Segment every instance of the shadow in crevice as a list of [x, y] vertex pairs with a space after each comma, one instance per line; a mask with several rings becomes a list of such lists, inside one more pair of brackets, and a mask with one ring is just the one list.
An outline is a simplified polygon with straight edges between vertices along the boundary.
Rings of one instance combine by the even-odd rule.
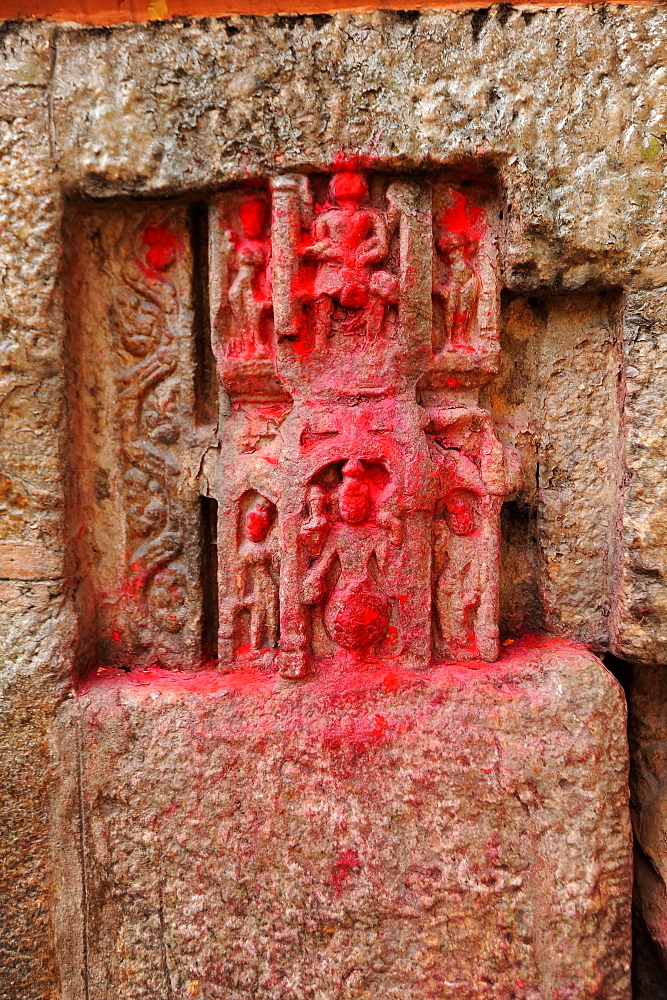
[[632, 992], [633, 1000], [667, 1000], [667, 969], [662, 960], [660, 953], [649, 932], [638, 906], [634, 904], [632, 926], [633, 942], [632, 981]]
[[[660, 880], [660, 876], [654, 869], [648, 856], [644, 852], [637, 835], [633, 830], [635, 866], [634, 893], [632, 912], [632, 1000], [667, 1000], [667, 967], [659, 947], [654, 940], [642, 914], [642, 904], [650, 906], [650, 879]], [[645, 755], [646, 743], [654, 735], [647, 726], [645, 693], [637, 695], [642, 686], [642, 669], [653, 669], [634, 665], [607, 652], [602, 658], [605, 665], [622, 686], [628, 706], [628, 732], [630, 756], [630, 779], [631, 805], [634, 822], [641, 813], [643, 802], [642, 787], [652, 780], [650, 757]], [[649, 899], [644, 898], [648, 890]]]

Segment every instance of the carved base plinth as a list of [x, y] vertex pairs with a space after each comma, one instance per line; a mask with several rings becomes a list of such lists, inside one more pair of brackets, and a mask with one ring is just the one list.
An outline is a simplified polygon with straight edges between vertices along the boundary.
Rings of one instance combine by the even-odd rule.
[[507, 647], [498, 664], [446, 665], [424, 675], [409, 674], [394, 662], [372, 672], [326, 672], [311, 682], [297, 683], [258, 673], [180, 675], [155, 672], [105, 673], [61, 710], [56, 735], [62, 790], [54, 811], [62, 879], [55, 927], [60, 928], [62, 973], [67, 1000], [84, 997], [84, 939], [89, 1000], [183, 997], [295, 1000], [363, 997], [369, 1000], [520, 1000], [629, 999], [631, 848], [627, 801], [624, 703], [619, 687], [594, 656], [578, 645], [535, 639]]

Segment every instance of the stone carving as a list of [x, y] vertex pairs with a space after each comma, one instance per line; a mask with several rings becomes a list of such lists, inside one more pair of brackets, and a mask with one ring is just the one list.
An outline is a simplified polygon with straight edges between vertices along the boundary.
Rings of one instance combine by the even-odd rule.
[[272, 292], [273, 283], [272, 248], [268, 231], [269, 203], [257, 192], [231, 192], [216, 199], [211, 212], [209, 269], [211, 277], [212, 343], [221, 382], [232, 395], [247, 397], [274, 396], [279, 393], [275, 364], [275, 346]]
[[277, 644], [278, 632], [278, 614], [277, 555], [270, 543], [270, 537], [276, 517], [276, 506], [264, 496], [250, 494], [240, 505], [241, 518], [236, 583], [236, 616], [247, 611], [249, 616], [249, 647], [253, 654], [260, 654], [265, 650], [273, 650]]
[[316, 486], [310, 490], [310, 516], [302, 530], [303, 543], [314, 558], [303, 578], [303, 600], [306, 605], [322, 604], [324, 627], [331, 640], [344, 649], [351, 651], [372, 649], [386, 635], [390, 616], [390, 600], [385, 590], [390, 558], [390, 547], [398, 548], [401, 544], [403, 531], [401, 521], [375, 506], [371, 496], [372, 479], [387, 473], [380, 467], [370, 467], [354, 457], [342, 466], [342, 481], [333, 492], [328, 503], [322, 488]]
[[227, 346], [227, 357], [267, 357], [271, 353], [270, 334], [268, 321], [272, 310], [270, 262], [271, 252], [270, 241], [265, 238], [267, 207], [262, 200], [255, 198], [243, 203], [239, 209], [239, 217], [242, 234], [240, 239], [235, 239], [236, 234], [232, 233], [232, 239], [235, 243], [236, 273], [229, 289], [229, 302], [234, 320], [234, 333]]
[[178, 383], [173, 379], [178, 365], [178, 355], [167, 318], [176, 310], [177, 290], [169, 275], [183, 248], [179, 235], [165, 225], [145, 225], [137, 237], [138, 248], [121, 270], [122, 283], [113, 305], [118, 340], [117, 411], [125, 469], [123, 480], [126, 509], [127, 592], [134, 602], [133, 631], [137, 634], [140, 624], [149, 631], [179, 632], [184, 626], [183, 608], [187, 598], [187, 575], [182, 565], [174, 562], [184, 547], [181, 521], [170, 501], [179, 464], [173, 450], [181, 435], [178, 411]]
[[303, 300], [312, 303], [312, 320], [316, 351], [326, 350], [335, 319], [343, 335], [353, 337], [360, 342], [357, 346], [379, 339], [384, 332], [387, 305], [397, 303], [398, 281], [394, 274], [377, 266], [386, 262], [389, 252], [389, 238], [391, 229], [395, 228], [395, 210], [388, 220], [385, 213], [367, 205], [368, 187], [365, 178], [357, 171], [347, 171], [334, 174], [329, 186], [329, 193], [334, 205], [317, 214], [310, 228], [309, 238], [299, 250], [306, 265], [314, 265], [314, 274], [304, 278]]
[[478, 320], [478, 309], [482, 285], [475, 259], [478, 247], [483, 231], [482, 212], [468, 204], [464, 196], [454, 192], [451, 204], [439, 221], [440, 227], [435, 234], [435, 243], [444, 264], [444, 271], [434, 284], [434, 293], [442, 302], [442, 330], [434, 329], [434, 346], [448, 348], [472, 348]]
[[[226, 670], [249, 657], [259, 665], [271, 664], [276, 646], [278, 667], [285, 676], [304, 677], [324, 661], [376, 664], [390, 656], [417, 670], [446, 659], [496, 659], [499, 651], [498, 621], [500, 510], [504, 499], [521, 485], [516, 460], [497, 438], [491, 417], [477, 402], [476, 391], [492, 377], [498, 365], [497, 278], [494, 270], [495, 238], [482, 204], [445, 183], [391, 178], [343, 168], [327, 178], [290, 175], [272, 181], [271, 252], [263, 230], [266, 203], [239, 193], [222, 195], [214, 207], [211, 273], [214, 277], [213, 338], [221, 381], [234, 400], [225, 431], [226, 460], [205, 463], [206, 483], [219, 502], [220, 662]], [[221, 219], [240, 218], [250, 213], [241, 238], [227, 239]], [[269, 313], [271, 291], [276, 328], [271, 357], [262, 324]]]
[[432, 383], [453, 385], [452, 378], [464, 386], [480, 385], [497, 374], [499, 363], [499, 293], [496, 259], [496, 240], [485, 208], [474, 203], [470, 197], [448, 185], [435, 184], [433, 191], [433, 226], [432, 347], [435, 362], [429, 375]]
[[439, 410], [429, 429], [436, 441], [436, 461], [440, 467], [439, 486], [440, 498], [435, 507], [433, 565], [436, 655], [446, 659], [463, 659], [478, 658], [491, 661], [498, 657], [498, 570], [500, 558], [500, 510], [505, 497], [517, 491], [521, 485], [521, 473], [516, 455], [498, 440], [488, 413], [477, 406], [453, 407]]

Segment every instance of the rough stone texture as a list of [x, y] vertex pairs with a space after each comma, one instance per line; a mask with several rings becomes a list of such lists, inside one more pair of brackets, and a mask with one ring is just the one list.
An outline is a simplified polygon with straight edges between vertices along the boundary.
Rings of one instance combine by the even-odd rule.
[[[650, 377], [652, 328], [660, 321], [656, 293], [667, 273], [661, 224], [665, 211], [663, 173], [665, 15], [660, 10], [619, 8], [524, 12], [498, 8], [482, 14], [435, 12], [408, 17], [385, 12], [314, 19], [236, 19], [156, 27], [130, 27], [110, 33], [75, 29], [59, 39], [54, 80], [54, 126], [58, 167], [66, 184], [93, 193], [175, 193], [310, 164], [327, 167], [342, 150], [383, 166], [474, 160], [498, 167], [505, 196], [504, 283], [512, 291], [531, 293], [553, 288], [563, 295], [582, 289], [631, 288], [633, 308], [628, 314], [626, 364], [642, 380]], [[583, 624], [591, 608], [591, 594], [568, 595], [569, 610], [553, 619], [573, 634], [595, 632], [596, 641], [636, 660], [659, 662], [667, 658], [660, 614], [663, 575], [655, 565], [654, 604], [639, 598], [647, 582], [630, 554], [643, 522], [660, 519], [659, 493], [631, 494], [627, 507], [612, 497], [611, 508], [622, 510], [624, 542], [613, 563], [624, 572], [610, 587], [618, 592], [612, 613], [592, 629]], [[627, 412], [627, 461], [637, 481], [650, 476], [660, 442], [649, 448], [665, 394], [655, 368], [650, 386]], [[651, 396], [652, 424], [646, 426], [641, 399]], [[644, 315], [644, 337], [633, 338], [637, 311]], [[596, 599], [598, 618], [607, 596]]]
[[[391, 670], [328, 674], [300, 686], [264, 674], [188, 675], [102, 671], [60, 710], [56, 724], [57, 755], [64, 763], [79, 757], [80, 772], [62, 766], [54, 841], [62, 858], [64, 888], [56, 923], [69, 944], [85, 941], [86, 980], [65, 950], [63, 971], [67, 998], [236, 997], [488, 998], [628, 1000], [631, 861], [623, 726], [625, 710], [621, 690], [593, 655], [572, 644], [539, 641], [515, 645], [496, 666], [440, 668], [426, 676]], [[83, 831], [78, 831], [78, 797], [82, 797]]]
[[667, 574], [665, 538], [667, 530], [664, 466], [665, 428], [661, 407], [664, 396], [667, 293], [664, 288], [629, 293], [625, 308], [626, 395], [623, 418], [626, 426], [625, 459], [627, 474], [622, 529], [619, 600], [613, 611], [618, 653], [636, 661], [667, 662], [667, 593], [664, 582]]
[[[57, 993], [48, 920], [49, 883], [44, 820], [49, 771], [44, 745], [49, 718], [80, 661], [76, 638], [68, 576], [62, 572], [62, 474], [68, 459], [63, 426], [62, 365], [64, 332], [56, 280], [62, 262], [63, 195], [207, 196], [222, 186], [285, 170], [329, 169], [341, 149], [385, 169], [475, 163], [497, 170], [504, 196], [502, 256], [507, 342], [518, 338], [515, 312], [535, 298], [546, 304], [534, 324], [550, 364], [529, 385], [549, 386], [550, 411], [546, 493], [525, 494], [506, 518], [505, 624], [512, 629], [543, 623], [644, 664], [667, 662], [664, 547], [665, 375], [662, 355], [667, 264], [665, 249], [665, 66], [667, 11], [658, 7], [515, 11], [504, 6], [484, 12], [338, 14], [334, 17], [212, 20], [99, 30], [6, 25], [0, 41], [0, 228], [0, 339], [2, 343], [2, 515], [0, 562], [3, 592], [3, 695], [2, 762], [14, 777], [3, 789], [3, 885], [0, 920], [9, 929], [0, 982], [0, 996], [35, 998]], [[552, 341], [572, 311], [595, 332], [592, 349], [605, 377], [573, 404], [585, 410], [579, 449], [559, 435], [558, 414], [567, 414], [568, 384], [595, 381], [577, 379], [578, 359], [559, 356]], [[605, 444], [590, 434], [589, 416], [612, 401], [619, 343], [624, 345], [620, 419], [604, 420]], [[506, 427], [536, 469], [543, 421], [529, 414], [535, 428]], [[60, 762], [69, 774], [77, 767], [71, 758]], [[619, 320], [621, 341], [608, 334]]]
[[631, 800], [636, 843], [635, 849], [636, 895], [643, 920], [657, 946], [663, 965], [663, 970], [667, 970], [667, 694], [664, 683], [664, 668], [639, 666], [633, 669], [631, 681], [628, 685], [629, 737], [633, 769], [631, 779]]
[[71, 677], [75, 622], [63, 582], [63, 491], [62, 316], [58, 309], [57, 282], [60, 259], [61, 202], [51, 157], [48, 84], [52, 60], [52, 29], [25, 25], [12, 28], [0, 36], [0, 406], [0, 772], [0, 996], [5, 1000], [56, 996], [58, 980], [50, 924], [51, 881], [48, 813], [51, 784], [48, 730], [52, 714]]
[[609, 643], [609, 616], [615, 600], [615, 568], [618, 557], [617, 529], [619, 496], [623, 477], [621, 420], [622, 350], [620, 335], [621, 304], [617, 293], [576, 293], [570, 295], [515, 297], [505, 307], [500, 374], [483, 395], [502, 435], [519, 449], [524, 470], [524, 487], [516, 503], [506, 507], [502, 574], [501, 629], [511, 634], [541, 626], [556, 634], [572, 634], [600, 649]]
[[81, 220], [82, 206], [76, 205], [70, 215], [68, 233], [69, 405], [73, 414], [71, 458], [74, 471], [69, 520], [73, 571], [81, 583], [76, 594], [82, 634], [81, 664], [101, 662], [135, 666], [154, 662], [172, 666], [199, 661], [201, 619], [198, 497], [192, 487], [191, 462], [195, 463], [203, 448], [195, 426], [192, 287], [193, 269], [189, 216], [186, 208], [142, 203], [138, 206], [101, 206]]

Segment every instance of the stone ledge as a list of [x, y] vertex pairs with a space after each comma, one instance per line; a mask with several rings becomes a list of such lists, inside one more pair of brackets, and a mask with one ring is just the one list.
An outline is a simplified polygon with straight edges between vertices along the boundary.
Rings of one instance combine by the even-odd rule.
[[[390, 664], [374, 673], [327, 674], [298, 685], [269, 675], [102, 671], [62, 707], [54, 733], [63, 780], [54, 805], [56, 851], [62, 880], [56, 925], [67, 930], [60, 946], [64, 990], [70, 1000], [83, 996], [83, 937], [89, 1000], [184, 996], [208, 998], [425, 998], [553, 1000], [629, 999], [631, 860], [624, 702], [619, 686], [596, 658], [580, 645], [534, 638], [507, 647], [499, 664], [445, 665], [426, 675], [409, 674]], [[79, 796], [83, 803], [83, 838], [79, 833]]]

